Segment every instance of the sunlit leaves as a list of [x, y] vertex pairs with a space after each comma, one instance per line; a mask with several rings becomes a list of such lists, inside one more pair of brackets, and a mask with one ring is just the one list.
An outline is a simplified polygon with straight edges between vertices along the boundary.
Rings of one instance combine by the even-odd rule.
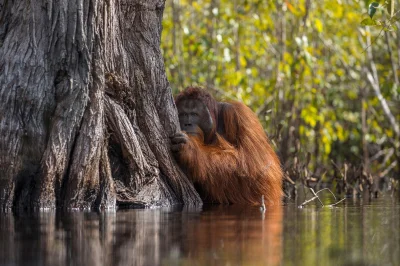
[[369, 5], [368, 10], [368, 14], [370, 17], [371, 18], [373, 17], [376, 12], [378, 7], [379, 7], [379, 3], [375, 2], [373, 2]]
[[[381, 30], [396, 30], [396, 19], [389, 6], [393, 1], [376, 1], [374, 13], [368, 13], [370, 3], [366, 1], [338, 0], [313, 1], [301, 0], [270, 1], [250, 0], [245, 1], [211, 0], [190, 1], [186, 0], [174, 1], [174, 10], [171, 1], [167, 1], [163, 22], [164, 26], [162, 45], [168, 77], [174, 91], [193, 84], [211, 87], [217, 96], [227, 99], [239, 99], [250, 105], [254, 111], [266, 104], [268, 113], [260, 113], [260, 118], [267, 131], [273, 133], [278, 124], [283, 126], [282, 132], [296, 131], [302, 150], [312, 153], [319, 150], [319, 157], [314, 161], [330, 163], [330, 156], [335, 153], [335, 145], [346, 145], [342, 157], [361, 150], [361, 89], [369, 87], [363, 69], [367, 65], [363, 42], [367, 34], [377, 35]], [[373, 38], [377, 61], [377, 67], [384, 96], [391, 99], [393, 107], [399, 103], [400, 87], [393, 86], [392, 77], [392, 68], [387, 55], [385, 38]], [[369, 134], [385, 135], [387, 125], [377, 99], [370, 93], [365, 97], [369, 107], [368, 114], [371, 124], [380, 128]], [[397, 59], [397, 47], [393, 41], [394, 55]], [[378, 136], [369, 140], [373, 141], [382, 138]], [[365, 26], [371, 27], [371, 31], [367, 31]], [[400, 120], [400, 112], [395, 113]]]
[[311, 105], [304, 108], [303, 108], [301, 112], [301, 116], [305, 122], [311, 126], [311, 127], [315, 127], [319, 119], [320, 119], [318, 111], [316, 107]]
[[[360, 24], [363, 26], [375, 26], [379, 28], [380, 30], [389, 31], [397, 31], [397, 29], [396, 22], [399, 20], [394, 10], [394, 0], [385, 0], [383, 5], [381, 5], [377, 2], [373, 2], [369, 5], [367, 13], [369, 17], [362, 20]], [[379, 19], [375, 18], [374, 19], [375, 13], [380, 9], [384, 11], [386, 10], [387, 15], [386, 17], [378, 18]], [[385, 12], [380, 12], [383, 13]]]
[[[362, 26], [377, 26], [378, 24], [378, 23], [377, 21], [370, 18], [366, 18], [362, 20], [361, 23]], [[379, 25], [381, 25], [381, 23], [379, 23]]]
[[320, 19], [316, 19], [315, 22], [315, 26], [317, 30], [317, 31], [321, 33], [323, 29], [323, 25], [321, 20]]
[[296, 11], [294, 7], [289, 1], [285, 1], [285, 4], [288, 10], [293, 13], [296, 14]]

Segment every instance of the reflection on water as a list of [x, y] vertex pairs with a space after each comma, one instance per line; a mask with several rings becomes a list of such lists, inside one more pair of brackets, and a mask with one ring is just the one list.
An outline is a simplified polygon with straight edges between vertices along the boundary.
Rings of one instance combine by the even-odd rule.
[[285, 265], [322, 265], [344, 265], [400, 265], [400, 206], [399, 199], [387, 197], [362, 204], [359, 200], [347, 200], [346, 204], [333, 208], [312, 208], [298, 209], [289, 207], [284, 209], [284, 245], [283, 256]]
[[263, 215], [257, 207], [220, 206], [205, 207], [201, 210], [156, 209], [144, 210], [123, 210], [115, 212], [91, 213], [75, 212], [10, 213], [0, 213], [0, 265], [400, 265], [400, 203], [392, 198], [377, 199], [368, 204], [349, 200], [343, 205], [330, 209], [311, 205], [299, 210], [293, 203], [274, 209], [268, 209]]

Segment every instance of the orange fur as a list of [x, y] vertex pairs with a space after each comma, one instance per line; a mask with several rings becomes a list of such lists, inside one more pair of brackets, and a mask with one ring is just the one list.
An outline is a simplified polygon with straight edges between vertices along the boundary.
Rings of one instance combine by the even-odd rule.
[[[179, 161], [186, 169], [191, 180], [199, 184], [205, 192], [205, 200], [218, 203], [236, 203], [256, 205], [260, 203], [262, 194], [264, 196], [266, 205], [279, 205], [282, 194], [282, 172], [279, 160], [272, 148], [264, 131], [255, 114], [244, 104], [237, 102], [232, 102], [223, 110], [224, 136], [217, 133], [213, 137], [214, 141], [208, 145], [204, 143], [203, 138], [195, 136], [189, 136], [189, 140], [183, 147], [179, 154]], [[213, 113], [213, 119], [218, 118], [218, 113]]]

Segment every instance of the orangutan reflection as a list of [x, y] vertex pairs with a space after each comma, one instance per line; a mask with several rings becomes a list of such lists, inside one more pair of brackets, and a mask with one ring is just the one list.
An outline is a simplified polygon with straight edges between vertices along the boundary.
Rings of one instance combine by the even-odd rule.
[[199, 218], [188, 226], [188, 246], [187, 255], [190, 261], [197, 265], [279, 265], [281, 261], [282, 239], [282, 207], [269, 208], [263, 215], [257, 208], [242, 207], [241, 206], [217, 206], [204, 211]]

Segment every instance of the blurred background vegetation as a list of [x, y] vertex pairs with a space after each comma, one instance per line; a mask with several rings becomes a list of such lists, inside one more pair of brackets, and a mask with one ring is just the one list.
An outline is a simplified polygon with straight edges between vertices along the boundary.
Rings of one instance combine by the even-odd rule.
[[[257, 114], [276, 148], [287, 175], [285, 185], [287, 195], [292, 196], [299, 185], [322, 187], [327, 186], [333, 187], [338, 194], [365, 195], [377, 195], [379, 191], [398, 190], [400, 173], [400, 139], [399, 135], [400, 107], [400, 34], [397, 11], [389, 14], [384, 6], [392, 1], [382, 1], [374, 17], [375, 21], [382, 21], [380, 26], [368, 27], [361, 23], [367, 16], [369, 1], [345, 0], [325, 0], [321, 1], [303, 0], [278, 1], [256, 0], [168, 0], [164, 11], [162, 45], [168, 78], [175, 93], [190, 85], [197, 85], [208, 88], [215, 97], [221, 100], [239, 100], [251, 107]], [[390, 18], [390, 27], [384, 27]], [[395, 8], [400, 8], [397, 2]]]

